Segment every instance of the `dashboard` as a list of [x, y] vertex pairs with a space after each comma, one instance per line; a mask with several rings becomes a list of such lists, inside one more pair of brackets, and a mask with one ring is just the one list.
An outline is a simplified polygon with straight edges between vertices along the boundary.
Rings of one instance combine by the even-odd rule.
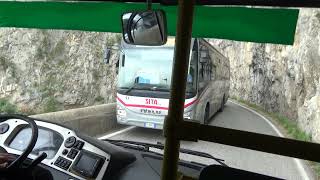
[[[32, 154], [36, 155], [40, 155], [42, 153], [46, 153], [47, 155], [47, 159], [51, 159], [54, 158], [62, 144], [64, 140], [62, 136], [58, 133], [52, 130], [43, 128], [39, 128], [38, 134], [38, 138], [35, 146], [33, 149]], [[9, 143], [7, 144], [8, 146], [9, 147], [17, 150], [24, 151], [26, 148], [31, 139], [31, 133], [32, 135], [31, 129], [30, 127], [26, 127], [20, 126], [21, 128], [12, 139], [8, 139]]]
[[[47, 153], [47, 157], [38, 166], [50, 174], [50, 179], [63, 179], [68, 180], [81, 179], [124, 180], [139, 180], [143, 179], [154, 180], [160, 180], [161, 167], [163, 156], [154, 152], [142, 150], [140, 148], [117, 146], [105, 141], [102, 141], [83, 134], [64, 126], [51, 122], [40, 120], [34, 120], [38, 127], [38, 138], [35, 146], [32, 151], [28, 156], [29, 161], [35, 159], [43, 153]], [[9, 119], [4, 121], [0, 121], [0, 145], [7, 153], [18, 155], [22, 154], [30, 142], [32, 131], [25, 121], [17, 119]], [[198, 177], [204, 165], [196, 164], [189, 162], [181, 161], [179, 165], [180, 171], [193, 177]]]
[[[84, 179], [121, 180], [139, 180], [143, 179], [154, 180], [159, 180], [161, 172], [163, 158], [162, 154], [142, 149], [137, 146], [117, 146], [105, 141], [102, 141], [83, 134], [61, 125], [41, 120], [34, 120], [38, 127], [38, 138], [35, 146], [28, 157], [28, 161], [35, 159], [43, 153], [47, 153], [47, 157], [36, 167], [49, 174], [44, 178], [39, 179], [66, 180]], [[197, 179], [203, 177], [207, 177], [203, 179], [212, 179], [212, 177], [219, 179], [278, 179], [271, 177], [219, 165], [207, 166], [199, 163], [180, 160], [178, 164], [179, 171], [185, 175]], [[25, 121], [17, 119], [9, 119], [4, 121], [0, 121], [0, 147], [10, 154], [20, 155], [29, 144], [31, 137], [31, 130]]]
[[[38, 133], [38, 138], [35, 146], [32, 152], [28, 157], [34, 159], [43, 153], [47, 153], [47, 158], [42, 161], [42, 164], [69, 175], [77, 179], [102, 179], [110, 162], [110, 155], [104, 150], [97, 147], [80, 137], [73, 131], [65, 127], [47, 122], [41, 121], [36, 121], [39, 130]], [[24, 151], [31, 139], [31, 128], [27, 126], [26, 122], [18, 119], [10, 119], [0, 124], [0, 145], [9, 153], [19, 155]]]

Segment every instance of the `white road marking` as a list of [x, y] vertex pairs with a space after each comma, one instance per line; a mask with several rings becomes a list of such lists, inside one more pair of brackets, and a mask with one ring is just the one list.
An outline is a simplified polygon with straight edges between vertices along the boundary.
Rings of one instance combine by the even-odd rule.
[[[284, 137], [284, 136], [277, 128], [272, 122], [265, 117], [259, 113], [251, 109], [236, 102], [230, 100], [228, 101], [239, 106], [250, 111], [251, 112], [257, 115], [266, 121], [274, 130], [280, 137]], [[305, 169], [304, 168], [302, 163], [301, 160], [294, 158], [293, 157], [294, 162], [295, 162], [300, 173], [303, 178], [303, 179], [307, 180], [311, 180], [310, 179]]]
[[131, 130], [137, 127], [133, 126], [130, 126], [130, 127], [125, 128], [115, 132], [108, 134], [98, 138], [99, 140], [104, 139], [110, 138], [114, 136], [118, 135]]

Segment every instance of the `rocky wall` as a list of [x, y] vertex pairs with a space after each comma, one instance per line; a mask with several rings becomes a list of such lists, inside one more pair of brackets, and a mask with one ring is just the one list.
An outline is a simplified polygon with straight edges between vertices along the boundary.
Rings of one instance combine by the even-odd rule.
[[294, 45], [290, 46], [250, 43], [238, 42], [222, 40], [211, 40], [210, 42], [217, 47], [230, 59], [231, 67], [231, 83], [230, 94], [235, 97], [243, 99], [261, 106], [270, 112], [277, 112], [285, 116], [294, 121], [297, 121], [301, 129], [302, 129], [312, 136], [313, 140], [320, 142], [320, 10], [310, 9], [305, 9], [300, 11], [296, 33]]
[[110, 59], [111, 64], [104, 64], [105, 48], [119, 42], [121, 36], [118, 34], [91, 32], [52, 30], [19, 29], [11, 28], [1, 28], [0, 33], [0, 98], [7, 98], [13, 103], [18, 105], [19, 109], [28, 113], [34, 113], [47, 112], [86, 106], [97, 104], [115, 102], [116, 74], [116, 70], [115, 63], [118, 58], [117, 52], [112, 51]]

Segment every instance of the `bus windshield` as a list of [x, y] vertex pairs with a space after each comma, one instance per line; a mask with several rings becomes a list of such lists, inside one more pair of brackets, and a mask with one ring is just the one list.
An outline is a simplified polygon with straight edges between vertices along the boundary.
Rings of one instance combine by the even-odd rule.
[[[173, 47], [165, 47], [143, 48], [129, 48], [123, 50], [122, 60], [120, 60], [119, 76], [118, 83], [118, 88], [123, 89], [137, 89], [141, 90], [164, 91], [170, 91], [171, 77], [172, 65], [173, 61], [174, 49]], [[194, 73], [188, 75], [188, 79], [187, 92], [194, 92], [196, 87], [193, 87], [194, 81], [193, 83]]]

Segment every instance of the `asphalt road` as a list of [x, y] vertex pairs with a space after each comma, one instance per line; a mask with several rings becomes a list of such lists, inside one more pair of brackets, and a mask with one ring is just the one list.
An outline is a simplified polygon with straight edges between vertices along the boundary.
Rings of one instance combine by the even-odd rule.
[[[217, 158], [224, 159], [226, 164], [232, 167], [243, 169], [281, 178], [293, 180], [308, 179], [314, 179], [310, 175], [310, 170], [300, 161], [295, 160], [292, 158], [255, 151], [208, 142], [201, 141], [197, 142], [188, 142], [182, 141], [181, 147], [195, 150], [209, 153]], [[223, 112], [218, 114], [212, 118], [211, 125], [236, 129], [260, 133], [277, 136], [279, 135], [273, 127], [264, 119], [260, 116], [240, 106], [229, 101], [226, 106]], [[111, 139], [128, 140], [151, 143], [164, 142], [161, 131], [157, 130], [141, 128], [131, 128], [131, 129], [122, 133], [112, 136]], [[217, 163], [212, 160], [182, 154], [179, 156], [183, 159], [209, 164]]]

